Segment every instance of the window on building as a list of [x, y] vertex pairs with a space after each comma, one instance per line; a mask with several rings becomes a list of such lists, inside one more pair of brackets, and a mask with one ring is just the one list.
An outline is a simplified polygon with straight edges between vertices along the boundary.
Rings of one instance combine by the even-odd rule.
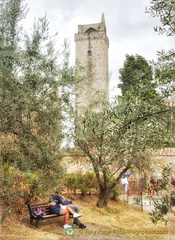
[[92, 54], [91, 50], [88, 51], [88, 56], [91, 56]]

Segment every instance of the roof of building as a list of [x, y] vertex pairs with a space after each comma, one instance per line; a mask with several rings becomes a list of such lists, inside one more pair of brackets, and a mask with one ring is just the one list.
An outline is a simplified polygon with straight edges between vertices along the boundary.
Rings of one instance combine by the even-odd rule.
[[162, 148], [164, 149], [160, 149], [156, 151], [156, 155], [161, 156], [175, 156], [175, 148]]

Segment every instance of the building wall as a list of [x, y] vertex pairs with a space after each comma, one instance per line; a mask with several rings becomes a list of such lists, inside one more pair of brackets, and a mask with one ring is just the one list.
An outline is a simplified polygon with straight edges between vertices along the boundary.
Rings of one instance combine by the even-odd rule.
[[106, 34], [106, 26], [104, 21], [104, 17], [102, 14], [102, 21], [96, 24], [80, 25], [78, 27], [78, 32], [75, 36], [76, 50], [76, 64], [77, 70], [79, 75], [83, 77], [83, 82], [78, 87], [76, 93], [76, 105], [79, 110], [82, 107], [88, 107], [91, 103], [99, 98], [99, 94], [102, 98], [102, 100], [109, 100], [109, 88], [108, 65], [108, 54], [109, 42], [108, 38]]
[[[172, 174], [175, 178], [175, 148], [163, 148], [165, 149], [160, 149], [160, 150], [154, 153], [153, 158], [155, 161], [154, 167], [152, 167], [152, 171], [149, 171], [148, 175], [148, 179], [152, 174], [156, 173], [160, 173], [162, 171], [163, 167], [167, 165], [167, 164], [171, 167], [172, 173]], [[84, 173], [88, 171], [93, 171], [93, 167], [88, 157], [87, 156], [83, 156], [81, 157], [77, 155], [78, 156], [70, 155], [66, 155], [63, 160], [63, 164], [69, 173], [76, 172], [80, 172]], [[131, 174], [130, 180], [135, 180], [139, 181], [140, 176], [138, 176]]]

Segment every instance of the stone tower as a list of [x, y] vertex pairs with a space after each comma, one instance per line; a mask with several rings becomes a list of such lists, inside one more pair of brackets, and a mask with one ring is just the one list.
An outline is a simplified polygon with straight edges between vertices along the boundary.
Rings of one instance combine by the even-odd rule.
[[81, 86], [78, 87], [76, 93], [76, 105], [78, 112], [84, 111], [92, 102], [97, 101], [109, 100], [109, 88], [108, 65], [108, 55], [109, 41], [106, 32], [106, 26], [105, 21], [104, 14], [102, 14], [100, 23], [91, 24], [83, 25], [78, 25], [78, 33], [75, 34], [76, 52], [76, 64], [78, 75], [82, 77], [83, 81], [81, 82]]

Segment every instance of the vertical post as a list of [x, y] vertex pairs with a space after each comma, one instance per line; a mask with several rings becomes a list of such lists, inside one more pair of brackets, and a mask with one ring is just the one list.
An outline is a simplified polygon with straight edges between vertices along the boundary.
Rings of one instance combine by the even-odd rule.
[[142, 191], [140, 192], [141, 196], [141, 210], [143, 213], [143, 196]]
[[127, 203], [129, 203], [129, 188], [128, 186], [127, 195]]
[[0, 234], [1, 232], [2, 225], [3, 219], [3, 210], [2, 206], [3, 206], [2, 202], [3, 192], [3, 187], [4, 173], [2, 163], [1, 157], [0, 159]]
[[1, 234], [2, 222], [2, 213], [1, 209], [2, 207], [0, 202], [0, 232]]
[[140, 179], [140, 197], [141, 195], [140, 199], [141, 203], [140, 201], [141, 206], [141, 210], [143, 213], [143, 196], [144, 188], [145, 178], [142, 177], [142, 173], [141, 172]]

